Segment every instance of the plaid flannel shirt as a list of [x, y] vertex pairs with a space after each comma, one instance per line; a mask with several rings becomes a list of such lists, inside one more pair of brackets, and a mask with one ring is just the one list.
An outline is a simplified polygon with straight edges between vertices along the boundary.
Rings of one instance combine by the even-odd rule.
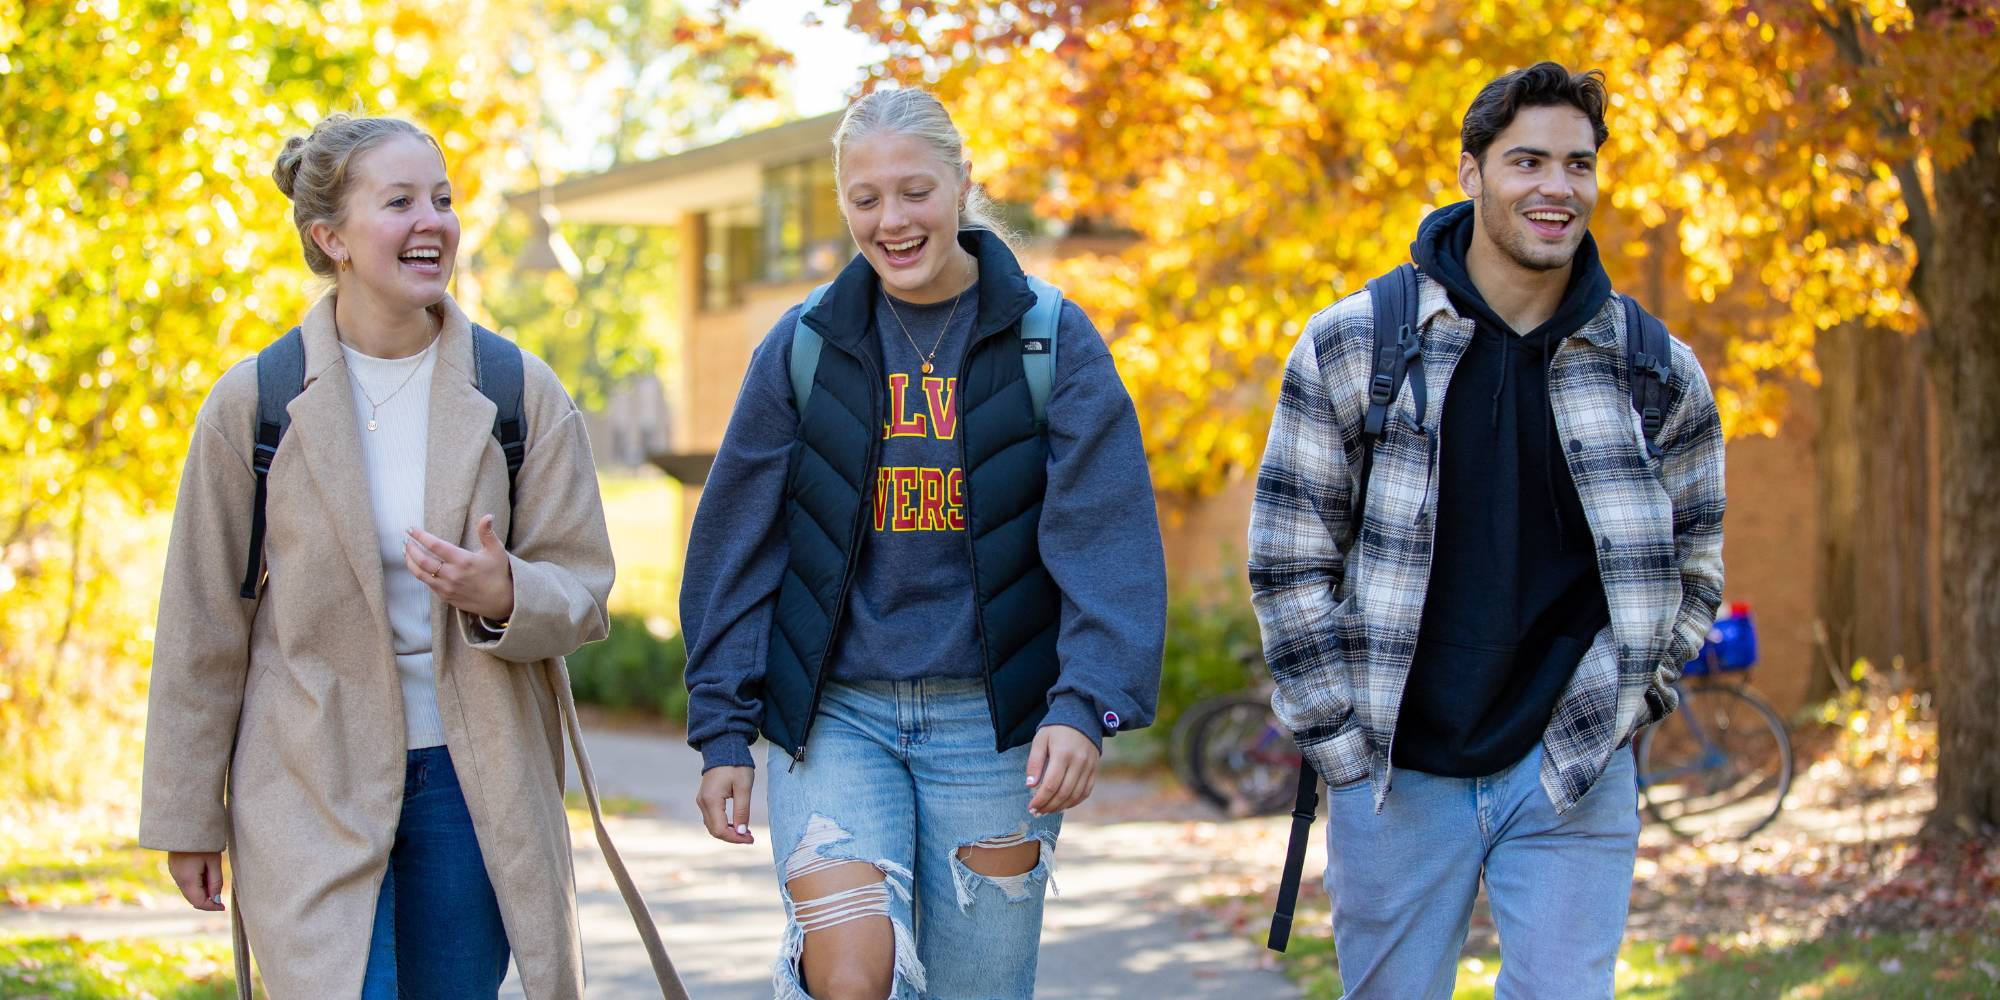
[[[1249, 535], [1249, 574], [1266, 656], [1277, 685], [1273, 708], [1329, 787], [1371, 778], [1378, 810], [1389, 790], [1391, 746], [1427, 593], [1434, 540], [1439, 424], [1453, 372], [1474, 332], [1474, 320], [1457, 314], [1441, 284], [1422, 276], [1417, 317], [1430, 400], [1421, 426], [1407, 385], [1375, 450], [1362, 524], [1353, 520], [1373, 338], [1370, 293], [1353, 294], [1312, 317], [1288, 361], [1255, 493]], [[1557, 431], [1593, 535], [1610, 614], [1561, 695], [1545, 733], [1540, 780], [1558, 812], [1577, 802], [1636, 731], [1671, 712], [1677, 700], [1670, 687], [1705, 639], [1721, 597], [1725, 446], [1714, 397], [1692, 349], [1674, 338], [1660, 459], [1650, 458], [1628, 388], [1622, 305], [1614, 295], [1588, 323], [1559, 346], [1550, 365], [1549, 390]]]

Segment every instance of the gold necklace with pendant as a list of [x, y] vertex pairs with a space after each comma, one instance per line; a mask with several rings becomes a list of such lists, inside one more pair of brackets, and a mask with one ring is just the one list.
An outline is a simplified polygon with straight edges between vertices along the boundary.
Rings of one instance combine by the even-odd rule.
[[954, 298], [946, 322], [941, 330], [938, 340], [928, 354], [924, 353], [910, 334], [894, 305], [894, 299], [885, 292], [884, 300], [913, 348], [923, 359], [921, 370], [925, 375], [933, 372], [933, 362], [944, 338], [948, 333], [958, 304], [964, 293], [963, 289]]
[[[380, 407], [390, 401], [412, 381], [415, 375], [424, 365], [420, 359], [411, 369], [403, 381], [389, 394], [378, 402], [369, 394], [367, 386], [358, 373], [354, 373], [354, 382], [370, 405], [370, 414], [366, 426], [367, 431], [374, 432], [379, 428], [376, 415]], [[432, 342], [427, 345], [423, 353], [427, 354], [438, 338], [434, 335]]]

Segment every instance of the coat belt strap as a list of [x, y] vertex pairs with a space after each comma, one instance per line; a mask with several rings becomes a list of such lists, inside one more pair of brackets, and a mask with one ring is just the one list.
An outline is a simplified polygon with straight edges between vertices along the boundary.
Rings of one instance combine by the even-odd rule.
[[250, 951], [235, 890], [235, 879], [231, 876], [229, 906], [231, 919], [232, 949], [234, 960], [238, 1000], [253, 1000]]
[[690, 1000], [669, 957], [650, 911], [628, 871], [605, 826], [594, 774], [584, 744], [566, 665], [559, 659], [552, 674], [554, 692], [560, 705], [599, 847], [633, 919], [651, 963], [664, 1000]]

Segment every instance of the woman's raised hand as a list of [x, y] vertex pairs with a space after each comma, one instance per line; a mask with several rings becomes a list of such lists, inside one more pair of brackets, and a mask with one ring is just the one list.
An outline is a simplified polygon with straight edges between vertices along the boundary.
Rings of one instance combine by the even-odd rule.
[[415, 527], [408, 529], [404, 550], [406, 565], [412, 574], [452, 606], [464, 612], [498, 622], [505, 622], [513, 613], [514, 601], [510, 559], [504, 546], [493, 530], [494, 516], [488, 513], [479, 520], [476, 531], [480, 544], [478, 552], [464, 549]]

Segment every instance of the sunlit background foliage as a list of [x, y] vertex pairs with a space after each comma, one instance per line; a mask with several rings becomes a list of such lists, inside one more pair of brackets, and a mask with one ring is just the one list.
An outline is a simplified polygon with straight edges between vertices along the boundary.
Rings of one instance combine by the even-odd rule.
[[[884, 47], [876, 78], [935, 86], [968, 136], [976, 177], [1057, 228], [1103, 240], [1052, 273], [1116, 339], [1119, 367], [1140, 405], [1157, 485], [1173, 493], [1209, 494], [1255, 468], [1284, 356], [1307, 316], [1402, 259], [1421, 215], [1454, 200], [1458, 118], [1480, 85], [1502, 70], [1546, 58], [1605, 70], [1613, 99], [1595, 232], [1614, 277], [1701, 349], [1732, 435], [1776, 433], [1794, 380], [1816, 380], [1815, 335], [1853, 323], [1899, 336], [1919, 330], [1914, 268], [1933, 226], [1922, 192], [1965, 154], [1964, 127], [2000, 104], [2000, 42], [1993, 0], [1910, 5], [1896, 0], [1296, 0], [1230, 5], [1199, 0], [887, 0], [827, 9]], [[331, 110], [404, 115], [432, 130], [446, 151], [466, 234], [456, 294], [473, 311], [551, 361], [582, 403], [595, 403], [622, 377], [668, 366], [678, 248], [658, 229], [565, 226], [576, 274], [522, 268], [535, 225], [500, 199], [574, 172], [616, 166], [780, 120], [784, 54], [674, 0], [332, 0], [0, 0], [0, 666], [0, 796], [76, 796], [92, 783], [129, 780], [138, 735], [162, 530], [192, 417], [215, 376], [293, 323], [318, 286], [303, 269], [284, 200], [267, 176], [281, 143]]]
[[[501, 194], [534, 187], [557, 147], [596, 167], [689, 142], [729, 119], [777, 116], [770, 76], [785, 57], [666, 0], [578, 3], [246, 0], [0, 0], [0, 377], [0, 758], [0, 798], [97, 794], [131, 779], [142, 728], [144, 679], [164, 522], [194, 414], [218, 374], [291, 326], [322, 285], [304, 269], [286, 201], [269, 177], [282, 142], [333, 111], [406, 116], [434, 133], [446, 154], [465, 236], [456, 293], [469, 307], [563, 365], [566, 382], [588, 402], [614, 379], [662, 363], [656, 317], [671, 304], [672, 249], [655, 234], [612, 228], [571, 233], [587, 268], [574, 280], [514, 268], [529, 229], [502, 211]], [[579, 100], [600, 112], [578, 122]]]
[[848, 22], [889, 46], [884, 74], [940, 87], [969, 135], [977, 174], [1006, 196], [1032, 200], [1042, 216], [1136, 234], [1124, 252], [1073, 259], [1061, 276], [1102, 325], [1130, 331], [1114, 350], [1139, 397], [1161, 484], [1202, 494], [1255, 467], [1285, 351], [1310, 314], [1402, 260], [1423, 213], [1462, 198], [1455, 181], [1460, 117], [1480, 86], [1501, 72], [1543, 59], [1604, 70], [1612, 97], [1595, 232], [1612, 276], [1702, 348], [1731, 435], [1776, 433], [1786, 376], [1813, 378], [1814, 333], [1853, 321], [1907, 334], [1916, 328], [1909, 186], [1925, 183], [1933, 164], [1964, 157], [1963, 127], [2000, 101], [2000, 47], [1989, 2], [1951, 4], [1970, 15], [1917, 19], [1900, 0], [1562, 0], [1292, 0], [1244, 5], [1158, 0], [1021, 4], [944, 0], [852, 7]]

